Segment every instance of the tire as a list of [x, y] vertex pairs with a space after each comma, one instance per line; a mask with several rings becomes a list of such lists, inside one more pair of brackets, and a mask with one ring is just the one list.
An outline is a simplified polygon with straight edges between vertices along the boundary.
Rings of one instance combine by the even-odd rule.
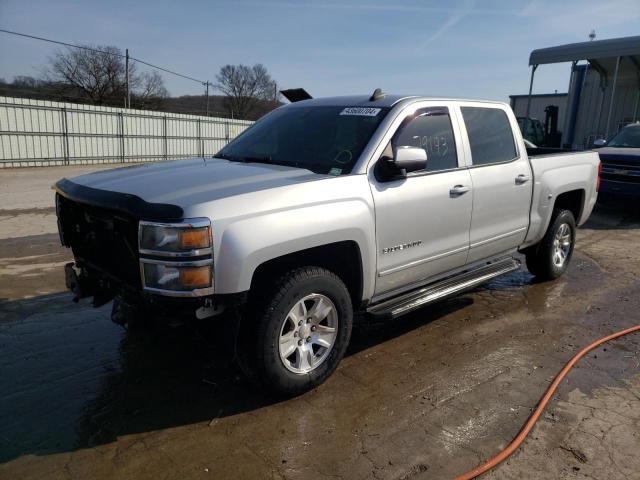
[[526, 264], [530, 273], [540, 280], [552, 280], [558, 278], [566, 271], [574, 249], [576, 233], [576, 225], [574, 216], [569, 210], [555, 209], [552, 215], [550, 224], [542, 240], [536, 245], [526, 250]]
[[238, 341], [238, 358], [241, 368], [250, 379], [277, 394], [289, 397], [301, 394], [319, 385], [331, 375], [343, 357], [350, 339], [353, 320], [353, 309], [350, 294], [343, 282], [337, 275], [323, 268], [308, 266], [289, 271], [259, 300], [250, 306], [242, 320], [241, 331]]

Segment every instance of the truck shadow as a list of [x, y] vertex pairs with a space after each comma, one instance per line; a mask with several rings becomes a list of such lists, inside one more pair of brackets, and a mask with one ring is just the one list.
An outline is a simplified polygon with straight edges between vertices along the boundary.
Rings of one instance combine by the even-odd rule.
[[[27, 454], [45, 455], [88, 448], [112, 442], [120, 436], [200, 423], [255, 410], [282, 401], [249, 384], [230, 357], [222, 336], [216, 336], [216, 328], [206, 330], [190, 327], [158, 328], [144, 334], [127, 331], [109, 321], [110, 304], [94, 310], [88, 303], [73, 304], [69, 295], [60, 293], [16, 301], [0, 300], [0, 343], [3, 353], [0, 363], [0, 423], [3, 427], [0, 437], [0, 462], [6, 462]], [[356, 323], [348, 355], [353, 355], [374, 345], [405, 334], [473, 303], [470, 298], [462, 297], [446, 301], [397, 321], [369, 324]], [[315, 394], [332, 385], [324, 384]]]
[[640, 205], [636, 199], [626, 199], [618, 197], [607, 196], [598, 199], [592, 214], [587, 222], [584, 224], [583, 228], [598, 230], [622, 229], [623, 230], [636, 229], [640, 228]]
[[[223, 318], [210, 319], [209, 328], [182, 327], [176, 328], [163, 327], [140, 333], [126, 331], [110, 321], [110, 304], [94, 310], [87, 300], [74, 305], [68, 292], [17, 300], [0, 300], [0, 457], [0, 464], [28, 454], [43, 455], [74, 451], [111, 443], [123, 436], [197, 424], [205, 425], [215, 419], [254, 411], [282, 401], [253, 386], [242, 376], [231, 355], [226, 337], [220, 334]], [[396, 320], [380, 322], [356, 322], [347, 356], [353, 356], [376, 345], [407, 335], [440, 319], [454, 320], [460, 311], [491, 313], [496, 305], [513, 305], [514, 301], [533, 314], [542, 315], [560, 298], [593, 288], [602, 282], [602, 273], [594, 262], [579, 252], [565, 280], [539, 284], [524, 268], [475, 289], [472, 295], [463, 295], [438, 303]], [[330, 380], [309, 395], [332, 396], [336, 387]], [[438, 329], [434, 336], [446, 335], [446, 329]]]

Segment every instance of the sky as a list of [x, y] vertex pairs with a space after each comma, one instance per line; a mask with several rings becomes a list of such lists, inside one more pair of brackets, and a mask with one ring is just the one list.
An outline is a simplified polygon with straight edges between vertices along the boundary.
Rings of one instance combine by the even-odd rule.
[[[224, 64], [264, 64], [281, 88], [303, 87], [315, 97], [372, 92], [378, 86], [386, 92], [490, 99], [508, 101], [508, 95], [527, 93], [530, 73], [528, 58], [533, 49], [589, 40], [588, 33], [594, 28], [598, 39], [640, 35], [640, 0], [523, 0], [450, 0], [446, 1], [386, 0], [165, 1], [161, 0], [124, 1], [62, 0], [0, 0], [0, 28], [72, 43], [111, 45], [130, 50], [132, 56], [199, 79], [215, 82], [215, 75]], [[0, 33], [0, 78], [10, 81], [16, 75], [40, 76], [56, 46]], [[566, 92], [571, 64], [542, 65], [537, 71], [533, 93]], [[202, 94], [203, 86], [195, 82], [163, 74], [166, 86], [172, 95]]]

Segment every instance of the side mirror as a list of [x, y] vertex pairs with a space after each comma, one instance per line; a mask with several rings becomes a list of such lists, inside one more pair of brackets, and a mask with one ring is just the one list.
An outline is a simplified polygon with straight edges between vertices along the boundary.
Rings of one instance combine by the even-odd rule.
[[593, 146], [595, 148], [599, 148], [604, 147], [607, 143], [608, 142], [604, 139], [596, 139], [595, 141], [594, 139]]
[[406, 146], [399, 146], [394, 149], [394, 154], [393, 159], [388, 160], [390, 166], [396, 173], [396, 175], [405, 176], [411, 172], [425, 169], [427, 164], [427, 155], [424, 149], [418, 147]]

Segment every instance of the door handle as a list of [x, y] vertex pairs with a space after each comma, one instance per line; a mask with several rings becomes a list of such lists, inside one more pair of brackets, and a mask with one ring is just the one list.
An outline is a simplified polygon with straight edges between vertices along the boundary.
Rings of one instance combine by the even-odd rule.
[[515, 178], [515, 182], [518, 186], [519, 185], [523, 184], [527, 182], [532, 178], [529, 175], [521, 174]]
[[456, 185], [450, 189], [450, 195], [453, 196], [458, 196], [463, 194], [469, 191], [471, 187], [464, 185]]

